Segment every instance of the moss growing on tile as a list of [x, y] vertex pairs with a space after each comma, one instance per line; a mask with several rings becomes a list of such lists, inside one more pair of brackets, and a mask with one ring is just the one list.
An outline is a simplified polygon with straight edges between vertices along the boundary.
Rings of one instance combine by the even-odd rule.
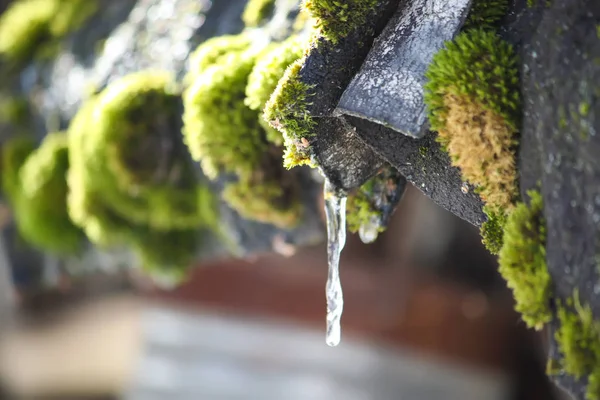
[[19, 0], [12, 3], [0, 18], [0, 54], [6, 59], [13, 62], [25, 62], [37, 56], [48, 56], [54, 51], [48, 47], [56, 46], [57, 42], [67, 35], [80, 27], [97, 9], [98, 3], [94, 0]]
[[295, 192], [287, 188], [283, 187], [281, 182], [277, 180], [269, 180], [263, 181], [260, 177], [257, 179], [245, 178], [235, 183], [231, 183], [226, 186], [222, 196], [224, 200], [243, 217], [249, 219], [264, 223], [272, 224], [283, 229], [289, 228], [297, 225], [302, 213], [302, 205], [295, 197], [289, 196]]
[[186, 77], [186, 82], [189, 83], [199, 74], [203, 73], [208, 67], [221, 63], [223, 59], [229, 57], [234, 53], [243, 52], [249, 49], [252, 44], [252, 37], [248, 34], [240, 34], [236, 35], [224, 35], [208, 39], [198, 46], [190, 56], [189, 59], [188, 73]]
[[259, 166], [261, 158], [267, 147], [267, 143], [256, 112], [244, 104], [247, 81], [255, 62], [257, 54], [251, 51], [241, 53], [235, 52], [227, 54], [220, 64], [215, 64], [194, 79], [184, 96], [184, 133], [186, 142], [194, 159], [200, 162], [204, 173], [213, 180], [220, 171], [231, 172], [240, 175], [248, 174]]
[[300, 81], [299, 76], [303, 63], [302, 58], [288, 67], [273, 93], [265, 106], [263, 118], [274, 128], [278, 130], [283, 134], [287, 155], [284, 160], [287, 168], [310, 163], [308, 138], [314, 135], [313, 129], [316, 123], [308, 110], [310, 99], [314, 95], [312, 87]]
[[[68, 199], [69, 213], [75, 223], [83, 228], [90, 240], [101, 246], [128, 245], [134, 249], [147, 268], [174, 269], [176, 264], [184, 270], [189, 265], [179, 260], [193, 259], [192, 246], [179, 246], [179, 243], [199, 243], [198, 230], [203, 227], [214, 227], [217, 223], [217, 210], [214, 197], [207, 187], [198, 183], [195, 170], [181, 136], [181, 98], [168, 73], [148, 71], [128, 76], [114, 82], [98, 95], [87, 102], [74, 118], [69, 129], [70, 137], [69, 143], [71, 167], [68, 174], [69, 194]], [[170, 238], [177, 238], [177, 243], [162, 243]]]
[[[34, 150], [32, 141], [17, 139], [12, 143], [8, 143], [4, 149], [4, 159], [6, 163], [3, 169], [4, 174], [3, 179], [7, 196], [12, 207], [17, 228], [24, 240], [36, 248], [58, 254], [68, 254], [78, 252], [83, 242], [84, 236], [81, 230], [74, 225], [68, 216], [66, 203], [67, 191], [66, 174], [68, 167], [68, 159], [67, 140], [64, 133], [55, 133], [47, 135], [40, 147]], [[29, 157], [23, 157], [29, 152]]]
[[495, 29], [502, 18], [506, 15], [508, 8], [508, 0], [474, 0], [473, 2], [468, 16], [463, 27], [463, 30], [472, 29]]
[[242, 15], [242, 19], [247, 27], [257, 27], [261, 25], [269, 19], [272, 15], [274, 11], [275, 7], [275, 0], [249, 0], [246, 5], [246, 6]]
[[578, 379], [587, 378], [588, 384], [586, 395], [586, 400], [600, 400], [600, 322], [595, 320], [590, 307], [580, 303], [577, 290], [572, 298], [568, 299], [566, 303], [558, 302], [557, 307], [557, 315], [560, 325], [555, 333], [555, 337], [561, 354], [560, 367], [567, 373]]
[[516, 310], [520, 312], [525, 323], [530, 327], [541, 329], [543, 325], [551, 320], [551, 315], [549, 304], [551, 279], [546, 264], [546, 228], [543, 216], [543, 201], [540, 193], [536, 191], [529, 191], [530, 204], [519, 203], [508, 218], [505, 225], [502, 248], [499, 253], [499, 271], [507, 283], [508, 287], [512, 289], [516, 304]]
[[159, 230], [196, 227], [206, 218], [201, 212], [204, 189], [198, 185], [191, 160], [186, 159], [187, 150], [181, 142], [181, 97], [173, 85], [170, 74], [149, 71], [133, 74], [112, 83], [99, 95], [86, 133], [91, 151], [86, 162], [88, 168], [94, 175], [95, 185], [101, 191], [106, 202], [110, 203], [114, 210], [130, 220]]
[[[372, 202], [372, 195], [375, 182], [375, 178], [368, 181], [355, 191], [348, 196], [346, 208], [346, 217], [347, 227], [350, 232], [355, 233], [359, 232], [361, 226], [370, 224], [374, 221], [379, 221], [382, 217], [382, 210], [378, 209]], [[385, 227], [379, 225], [378, 232], [384, 231]]]
[[280, 80], [288, 67], [302, 56], [304, 47], [300, 39], [296, 37], [293, 37], [278, 45], [259, 58], [253, 68], [248, 80], [245, 103], [248, 107], [261, 113], [259, 121], [265, 130], [268, 140], [273, 143], [279, 145], [283, 144], [283, 138], [281, 133], [269, 125], [262, 116], [262, 112], [267, 102], [276, 88]]
[[436, 54], [426, 74], [428, 81], [425, 87], [425, 101], [428, 107], [429, 119], [432, 129], [438, 132], [438, 140], [449, 153], [453, 164], [461, 169], [463, 177], [476, 186], [476, 190], [489, 207], [507, 214], [518, 196], [515, 156], [516, 137], [519, 120], [520, 101], [516, 57], [511, 46], [502, 40], [494, 33], [476, 28], [460, 34], [455, 41], [446, 43], [446, 48]]
[[507, 219], [507, 215], [503, 211], [485, 206], [484, 206], [483, 210], [486, 215], [487, 219], [482, 225], [481, 230], [482, 242], [491, 254], [497, 255], [502, 247], [503, 243], [504, 226], [505, 226]]
[[2, 150], [1, 154], [2, 158], [2, 188], [4, 195], [9, 198], [16, 198], [21, 187], [19, 171], [29, 156], [36, 148], [36, 144], [32, 137], [25, 136], [15, 137], [2, 144]]
[[320, 31], [321, 35], [335, 44], [366, 23], [370, 13], [374, 11], [378, 4], [378, 0], [347, 0], [343, 1], [337, 0], [303, 0], [303, 6], [316, 22], [316, 26]]
[[[269, 78], [255, 76], [255, 80], [265, 79], [260, 87], [249, 81], [253, 71], [258, 75], [269, 73], [255, 69], [256, 62], [265, 56], [269, 56], [273, 47], [256, 44], [242, 52], [235, 45], [229, 53], [224, 52], [219, 59], [199, 73], [187, 77], [189, 84], [184, 96], [184, 136], [194, 158], [200, 162], [204, 173], [213, 180], [220, 172], [231, 173], [237, 176], [238, 182], [228, 184], [223, 194], [224, 201], [246, 218], [289, 228], [298, 222], [298, 207], [290, 191], [282, 188], [287, 178], [276, 172], [281, 169], [279, 160], [275, 166], [270, 160], [281, 157], [281, 150], [277, 148], [277, 156], [273, 154], [274, 146], [268, 142], [281, 143], [280, 135], [266, 133], [260, 118], [260, 104], [272, 89], [265, 90], [264, 86], [269, 85]], [[247, 91], [252, 98], [247, 98]]]

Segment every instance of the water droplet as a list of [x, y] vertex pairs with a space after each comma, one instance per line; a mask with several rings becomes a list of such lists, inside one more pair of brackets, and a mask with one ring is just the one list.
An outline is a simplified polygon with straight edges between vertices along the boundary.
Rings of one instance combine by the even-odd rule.
[[328, 264], [328, 276], [326, 286], [327, 314], [326, 343], [330, 346], [337, 346], [341, 339], [341, 318], [343, 310], [343, 295], [339, 271], [340, 254], [345, 244], [346, 238], [346, 196], [337, 194], [332, 190], [329, 182], [326, 182], [324, 188], [325, 208], [328, 238], [327, 242]]
[[380, 227], [380, 223], [379, 219], [375, 218], [371, 218], [369, 221], [361, 225], [359, 229], [359, 236], [362, 242], [366, 244], [373, 243], [377, 239], [379, 232]]

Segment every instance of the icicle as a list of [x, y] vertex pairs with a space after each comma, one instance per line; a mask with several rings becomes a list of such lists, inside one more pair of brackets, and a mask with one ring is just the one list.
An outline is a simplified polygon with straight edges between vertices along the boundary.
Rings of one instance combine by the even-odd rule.
[[327, 243], [328, 261], [328, 275], [326, 287], [327, 311], [327, 320], [326, 343], [330, 346], [337, 346], [341, 338], [341, 318], [343, 310], [343, 296], [339, 270], [340, 255], [346, 240], [346, 196], [336, 193], [332, 188], [330, 183], [326, 181], [324, 189], [325, 209], [326, 214], [328, 239]]

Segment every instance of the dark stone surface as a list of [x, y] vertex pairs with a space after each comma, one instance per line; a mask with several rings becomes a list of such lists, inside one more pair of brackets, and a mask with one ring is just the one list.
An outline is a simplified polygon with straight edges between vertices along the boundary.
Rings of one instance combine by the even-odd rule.
[[473, 224], [479, 227], [485, 220], [485, 216], [482, 211], [482, 202], [478, 195], [473, 192], [473, 187], [463, 182], [458, 169], [450, 165], [449, 157], [435, 140], [435, 133], [430, 133], [421, 139], [414, 139], [378, 124], [354, 117], [346, 117], [348, 123], [356, 128], [356, 133], [364, 143], [373, 148], [403, 175], [416, 187], [440, 206]]
[[[576, 288], [582, 304], [590, 304], [595, 319], [600, 319], [600, 285], [598, 271], [600, 264], [600, 30], [600, 2], [593, 0], [554, 0], [550, 8], [544, 12], [541, 22], [524, 55], [523, 91], [525, 116], [523, 127], [520, 161], [522, 193], [541, 184], [547, 228], [547, 255], [548, 267], [553, 279], [554, 298], [563, 299], [573, 296]], [[571, 377], [562, 375], [555, 378], [559, 385], [568, 390], [578, 399], [584, 400], [585, 380], [577, 381]], [[551, 357], [559, 354], [552, 336]], [[550, 325], [552, 334], [559, 324], [555, 321]]]
[[378, 37], [361, 68], [345, 91], [338, 105], [339, 113], [367, 119], [412, 137], [421, 138], [427, 133], [426, 125], [427, 120], [423, 86], [426, 82], [425, 73], [433, 57], [443, 46], [446, 41], [451, 39], [459, 32], [470, 9], [471, 0], [414, 0], [402, 3], [380, 36]]

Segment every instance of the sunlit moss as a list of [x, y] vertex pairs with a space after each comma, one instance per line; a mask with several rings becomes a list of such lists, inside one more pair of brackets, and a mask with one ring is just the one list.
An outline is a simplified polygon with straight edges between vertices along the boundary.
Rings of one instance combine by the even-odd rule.
[[[69, 172], [69, 212], [73, 220], [84, 229], [87, 235], [94, 243], [105, 246], [119, 244], [129, 245], [136, 251], [147, 268], [170, 269], [187, 268], [190, 263], [177, 261], [193, 259], [193, 249], [183, 243], [199, 243], [198, 230], [202, 227], [217, 225], [217, 213], [213, 195], [207, 187], [198, 183], [193, 164], [182, 139], [181, 100], [178, 90], [173, 84], [170, 74], [148, 71], [131, 75], [114, 82], [98, 95], [87, 102], [72, 121], [70, 128], [71, 168]], [[170, 238], [177, 238], [178, 243], [161, 243]]]
[[337, 0], [303, 0], [303, 7], [316, 20], [316, 26], [320, 31], [322, 36], [334, 43], [336, 43], [366, 23], [370, 13], [374, 11], [378, 3], [378, 0], [347, 0], [343, 1]]
[[[222, 46], [223, 52], [216, 61], [212, 55], [210, 64], [198, 59], [198, 63], [207, 65], [202, 72], [188, 75], [186, 79], [189, 84], [184, 95], [184, 131], [186, 142], [195, 160], [199, 161], [205, 174], [215, 180], [220, 172], [236, 174], [238, 181], [227, 185], [223, 194], [224, 201], [246, 218], [287, 228], [298, 222], [298, 206], [290, 191], [282, 188], [288, 178], [277, 172], [282, 168], [271, 162], [277, 149], [268, 142], [281, 143], [280, 137], [272, 132], [266, 132], [260, 118], [259, 109], [274, 85], [271, 81], [278, 78], [270, 75], [275, 68], [270, 61], [257, 67], [257, 60], [273, 59], [272, 50], [279, 47], [257, 43], [241, 52], [236, 43], [232, 41], [232, 49], [227, 53]], [[205, 54], [214, 54], [205, 48]], [[271, 69], [265, 71], [265, 65]]]
[[530, 204], [519, 203], [509, 216], [504, 228], [503, 245], [499, 253], [499, 271], [507, 283], [508, 287], [512, 289], [516, 304], [516, 310], [520, 312], [525, 323], [530, 327], [541, 329], [543, 325], [551, 320], [551, 314], [549, 304], [551, 279], [546, 265], [546, 227], [543, 215], [543, 199], [538, 191], [529, 191]]
[[222, 59], [228, 57], [233, 53], [242, 52], [248, 50], [252, 44], [252, 39], [251, 35], [245, 34], [237, 35], [226, 35], [214, 37], [207, 40], [197, 47], [191, 55], [190, 54], [188, 73], [186, 78], [186, 82], [190, 82], [199, 74], [203, 72], [210, 66], [221, 63]]
[[[482, 227], [483, 244], [495, 255], [502, 245], [503, 226], [519, 196], [517, 182], [516, 149], [520, 107], [520, 100], [516, 56], [511, 46], [499, 38], [495, 33], [480, 29], [470, 29], [461, 34], [435, 55], [426, 75], [428, 81], [425, 86], [425, 99], [428, 109], [431, 128], [438, 132], [438, 140], [450, 155], [452, 164], [460, 168], [463, 178], [476, 186], [476, 191], [486, 204], [484, 211], [488, 218]], [[484, 27], [504, 13], [502, 1], [488, 3], [474, 3], [469, 24], [477, 23]]]
[[68, 167], [68, 160], [67, 139], [63, 133], [56, 133], [47, 135], [39, 148], [33, 151], [33, 142], [26, 140], [16, 139], [12, 144], [8, 143], [3, 149], [5, 164], [3, 170], [4, 190], [8, 197], [13, 210], [17, 227], [23, 239], [35, 247], [47, 251], [60, 254], [74, 253], [80, 249], [84, 238], [83, 233], [71, 221], [68, 215], [66, 202], [67, 192], [66, 174]]
[[215, 64], [194, 79], [184, 96], [184, 132], [186, 142], [195, 160], [200, 161], [204, 173], [211, 178], [215, 178], [220, 170], [244, 175], [257, 168], [266, 149], [267, 144], [256, 112], [244, 104], [247, 81], [255, 62], [257, 54], [251, 51], [239, 53], [234, 51], [226, 55], [221, 64]]
[[308, 138], [314, 135], [313, 129], [317, 124], [308, 110], [310, 99], [314, 94], [312, 87], [302, 82], [299, 78], [303, 63], [302, 58], [288, 67], [278, 85], [265, 106], [263, 118], [274, 128], [278, 130], [283, 134], [287, 155], [285, 159], [287, 168], [310, 163]]
[[22, 62], [33, 58], [37, 53], [44, 52], [44, 48], [63, 38], [64, 36], [80, 27], [95, 11], [98, 5], [97, 0], [18, 0], [12, 2], [0, 18], [0, 54], [11, 61]]
[[283, 141], [281, 133], [270, 126], [262, 117], [262, 112], [267, 102], [276, 88], [279, 81], [282, 77], [289, 66], [301, 57], [304, 49], [302, 41], [295, 37], [293, 37], [278, 45], [259, 58], [253, 68], [248, 80], [245, 103], [250, 108], [261, 112], [260, 121], [267, 135], [268, 140], [276, 144], [281, 145]]
[[267, 21], [272, 14], [274, 10], [275, 6], [275, 0], [249, 0], [246, 6], [242, 15], [242, 19], [247, 27], [256, 27]]

